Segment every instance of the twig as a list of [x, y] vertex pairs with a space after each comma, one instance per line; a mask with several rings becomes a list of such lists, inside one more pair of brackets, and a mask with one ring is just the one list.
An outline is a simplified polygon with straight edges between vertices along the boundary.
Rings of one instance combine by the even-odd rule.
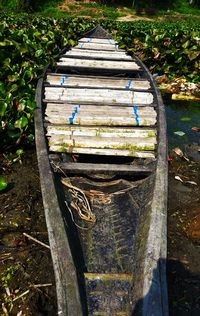
[[50, 284], [33, 284], [29, 286], [31, 287], [38, 288], [43, 287], [47, 287], [52, 286], [52, 283], [48, 283]]
[[23, 235], [30, 239], [43, 246], [49, 249], [50, 249], [50, 246], [45, 244], [45, 243], [42, 242], [33, 237], [26, 233], [23, 233]]
[[28, 290], [26, 291], [17, 297], [12, 300], [12, 302], [13, 302], [21, 298], [30, 292], [30, 290]]

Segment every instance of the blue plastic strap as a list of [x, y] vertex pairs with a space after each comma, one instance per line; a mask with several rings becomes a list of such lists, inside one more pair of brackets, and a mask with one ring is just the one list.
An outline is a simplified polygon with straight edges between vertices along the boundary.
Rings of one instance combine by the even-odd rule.
[[69, 124], [72, 125], [73, 125], [73, 121], [76, 115], [77, 114], [80, 107], [80, 103], [79, 102], [78, 106], [75, 107], [71, 115], [71, 117], [69, 117]]
[[128, 90], [130, 89], [132, 82], [132, 80], [128, 80], [128, 82], [125, 88]]
[[133, 107], [133, 111], [135, 115], [136, 126], [139, 126], [139, 116], [137, 111], [138, 109], [137, 105], [134, 105]]
[[68, 77], [66, 74], [65, 76], [61, 76], [60, 81], [60, 85], [63, 86], [65, 82], [65, 79], [69, 78]]
[[83, 48], [84, 44], [83, 42], [80, 46], [80, 48]]
[[63, 85], [65, 80], [65, 76], [61, 76], [60, 82], [61, 86]]

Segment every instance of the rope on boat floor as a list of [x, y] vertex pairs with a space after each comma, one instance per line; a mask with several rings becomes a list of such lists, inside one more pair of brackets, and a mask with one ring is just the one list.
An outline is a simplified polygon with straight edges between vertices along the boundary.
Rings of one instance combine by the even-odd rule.
[[52, 161], [51, 162], [55, 170], [60, 170], [65, 177], [66, 178], [61, 178], [61, 183], [68, 187], [68, 191], [71, 195], [72, 196], [72, 200], [70, 204], [65, 200], [65, 203], [70, 213], [72, 220], [77, 227], [81, 229], [90, 229], [81, 226], [76, 223], [74, 217], [73, 213], [71, 208], [72, 208], [77, 211], [78, 216], [84, 221], [94, 224], [96, 223], [96, 218], [95, 214], [93, 214], [88, 200], [84, 192], [80, 189], [79, 188], [72, 185], [70, 179], [62, 169]]

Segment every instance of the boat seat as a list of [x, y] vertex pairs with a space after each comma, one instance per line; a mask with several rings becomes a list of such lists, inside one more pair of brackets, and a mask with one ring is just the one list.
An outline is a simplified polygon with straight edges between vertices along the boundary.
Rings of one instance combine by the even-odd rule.
[[[142, 68], [138, 61], [127, 54], [124, 50], [119, 50], [117, 42], [111, 39], [88, 38], [84, 38], [79, 41], [78, 45], [62, 55], [57, 63], [57, 67], [55, 73], [48, 73], [45, 79], [44, 102], [46, 103], [45, 118], [47, 125], [47, 135], [49, 142], [49, 149], [53, 152], [63, 152], [75, 154], [86, 154], [112, 156], [127, 156], [141, 158], [155, 158], [155, 154], [157, 142], [157, 135], [156, 131], [157, 115], [155, 104], [153, 91], [149, 80], [138, 77], [134, 77], [133, 73], [138, 71]], [[75, 74], [69, 72], [75, 68], [78, 70], [85, 68], [90, 72], [86, 74], [79, 73]], [[115, 77], [115, 70], [119, 74], [130, 72], [131, 76]], [[114, 71], [112, 76], [104, 74], [104, 69]], [[97, 69], [103, 71], [99, 76], [99, 73], [93, 74]], [[63, 70], [67, 67], [69, 70], [67, 73]]]

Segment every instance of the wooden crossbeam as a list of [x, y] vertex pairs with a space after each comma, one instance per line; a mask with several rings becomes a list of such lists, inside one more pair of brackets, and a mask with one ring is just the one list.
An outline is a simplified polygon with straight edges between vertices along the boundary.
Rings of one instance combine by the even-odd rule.
[[73, 154], [89, 154], [96, 155], [115, 156], [125, 156], [141, 158], [155, 158], [155, 153], [150, 151], [146, 151], [128, 150], [106, 149], [86, 148], [79, 148], [65, 147], [61, 145], [57, 145], [53, 146], [53, 145], [49, 147], [49, 150], [55, 152], [63, 152]]
[[153, 168], [148, 166], [136, 165], [114, 164], [106, 164], [84, 163], [62, 163], [58, 162], [60, 163], [56, 163], [58, 173], [60, 169], [68, 173], [69, 174], [87, 174], [85, 175], [92, 174], [101, 174], [105, 173], [108, 175], [113, 174], [122, 175], [120, 176], [131, 175], [135, 175], [146, 176], [150, 175], [153, 171]]

